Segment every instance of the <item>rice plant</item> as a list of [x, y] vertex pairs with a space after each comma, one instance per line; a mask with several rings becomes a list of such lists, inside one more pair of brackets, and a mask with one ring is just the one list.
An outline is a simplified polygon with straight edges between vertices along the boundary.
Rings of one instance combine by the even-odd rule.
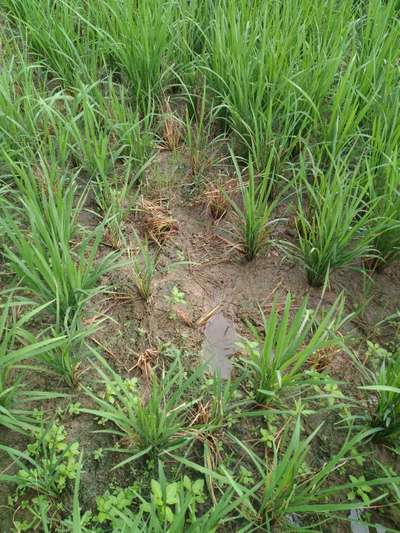
[[241, 346], [246, 354], [240, 361], [248, 371], [248, 379], [252, 386], [256, 401], [262, 403], [287, 389], [299, 388], [307, 384], [307, 378], [304, 373], [305, 366], [319, 351], [335, 345], [335, 330], [340, 321], [341, 305], [339, 299], [329, 310], [318, 317], [318, 313], [309, 309], [307, 298], [299, 306], [295, 306], [292, 295], [288, 294], [280, 312], [278, 302], [273, 300], [268, 316], [261, 314], [262, 328], [261, 335], [255, 326], [248, 326], [252, 335], [252, 340], [242, 339]]
[[[354, 314], [343, 320], [344, 302], [337, 292], [339, 283], [349, 295], [358, 285], [360, 269], [376, 286], [364, 306], [368, 319], [398, 286], [396, 264], [400, 258], [399, 145], [400, 139], [399, 0], [298, 0], [180, 0], [0, 0], [1, 53], [0, 101], [0, 285], [0, 395], [1, 455], [13, 464], [0, 467], [0, 481], [16, 488], [7, 518], [0, 489], [0, 529], [80, 531], [100, 530], [158, 532], [336, 530], [356, 512], [368, 522], [381, 512], [388, 530], [398, 523], [399, 480], [391, 470], [399, 431], [400, 370], [397, 343], [375, 364], [368, 355], [353, 375], [346, 365], [347, 328], [354, 324]], [[249, 319], [248, 333], [242, 338], [230, 379], [210, 378], [198, 364], [204, 324], [211, 319], [220, 303], [243, 334], [239, 321]], [[84, 437], [85, 446], [85, 492], [92, 494], [93, 464], [123, 472], [124, 487], [106, 486], [103, 495], [95, 494], [98, 514], [87, 509], [87, 494], [79, 495], [82, 458], [59, 424], [38, 428], [45, 416], [33, 407], [41, 400]], [[213, 244], [220, 227], [231, 230], [230, 242], [249, 261], [259, 256], [252, 268], [233, 262]], [[129, 295], [119, 293], [118, 275], [108, 275], [119, 266], [129, 269], [129, 283], [148, 304], [137, 308]], [[158, 261], [160, 249], [191, 266], [184, 284]], [[106, 312], [114, 322], [102, 338], [92, 337], [107, 352], [108, 363], [90, 348], [89, 339]], [[310, 300], [296, 298], [302, 267], [311, 286], [326, 286], [316, 310], [310, 308], [318, 292], [310, 289]], [[196, 198], [184, 193], [201, 188], [206, 180], [205, 194], [214, 222], [204, 216]], [[68, 385], [76, 397], [66, 411], [58, 401], [57, 387]], [[14, 432], [36, 439], [25, 451], [13, 447]], [[169, 296], [152, 290], [156, 275], [174, 287]], [[86, 439], [88, 415], [99, 423], [96, 440]], [[383, 444], [388, 447], [378, 468], [383, 477], [375, 479], [376, 449]], [[143, 217], [131, 217], [138, 194], [143, 195]], [[136, 239], [136, 233], [145, 232], [158, 246]], [[54, 392], [38, 390], [49, 375]], [[256, 290], [264, 313], [254, 316]], [[129, 247], [129, 262], [118, 262], [119, 253]], [[285, 250], [299, 265], [284, 266]], [[168, 301], [174, 320], [170, 322], [161, 300]], [[265, 260], [261, 256], [271, 241], [277, 244]], [[64, 489], [75, 480], [73, 502]], [[353, 269], [343, 277], [330, 275], [339, 269]], [[104, 299], [108, 279], [116, 289]], [[102, 446], [112, 452], [103, 464]], [[191, 314], [175, 309], [182, 302]]]
[[[375, 257], [374, 242], [381, 233], [380, 222], [374, 217], [372, 205], [365, 201], [366, 195], [366, 187], [360, 183], [357, 169], [350, 173], [346, 169], [343, 162], [338, 165], [332, 164], [328, 172], [313, 168], [314, 176], [313, 180], [309, 182], [304, 162], [300, 168], [300, 187], [298, 193], [297, 222], [298, 242], [293, 253], [296, 259], [304, 266], [309, 284], [316, 287], [323, 285], [333, 270], [346, 267], [356, 267], [359, 260]], [[302, 193], [302, 187], [306, 192], [305, 199]]]
[[[287, 0], [281, 4], [271, 1], [265, 2], [218, 4], [211, 24], [204, 30], [207, 50], [206, 63], [210, 85], [220, 97], [222, 110], [226, 110], [227, 119], [247, 153], [251, 155], [257, 170], [262, 171], [268, 160], [268, 155], [271, 150], [277, 154], [277, 163], [292, 154], [295, 148], [310, 136], [318, 137], [320, 133], [320, 122], [325, 120], [327, 99], [335, 89], [335, 80], [343, 58], [352, 42], [349, 34], [348, 19], [351, 15], [352, 2], [342, 2], [339, 10], [333, 1], [325, 2], [323, 13], [314, 2], [302, 1], [295, 13]], [[319, 35], [319, 39], [309, 38], [306, 52], [294, 35], [303, 32], [310, 35]], [[236, 15], [240, 8], [240, 17]]]
[[63, 322], [67, 316], [73, 316], [94, 295], [103, 289], [98, 284], [99, 279], [108, 271], [116, 267], [117, 254], [111, 253], [99, 260], [95, 259], [103, 236], [103, 227], [100, 226], [83, 238], [76, 248], [71, 242], [76, 232], [77, 217], [82, 205], [74, 206], [74, 200], [77, 190], [74, 179], [68, 184], [64, 178], [54, 189], [51, 182], [45, 182], [42, 188], [34, 178], [31, 170], [19, 167], [20, 178], [16, 177], [21, 192], [20, 205], [27, 219], [27, 230], [15, 220], [8, 211], [4, 211], [2, 225], [11, 243], [4, 251], [10, 266], [21, 281], [34, 295], [39, 302], [51, 302], [50, 307], [59, 321]]
[[373, 203], [372, 213], [377, 219], [381, 221], [382, 228], [379, 234], [375, 239], [373, 244], [378, 256], [372, 258], [368, 263], [371, 268], [375, 270], [382, 270], [400, 258], [400, 241], [399, 237], [400, 219], [400, 176], [398, 170], [397, 152], [394, 152], [391, 158], [378, 167], [374, 169], [367, 167], [368, 196]]
[[158, 99], [164, 87], [168, 86], [172, 78], [172, 68], [175, 62], [174, 54], [180, 53], [174, 46], [176, 35], [174, 31], [177, 12], [174, 5], [169, 2], [161, 2], [157, 0], [141, 1], [135, 4], [113, 0], [106, 2], [102, 1], [98, 9], [92, 10], [91, 19], [95, 21], [97, 28], [101, 28], [100, 36], [106, 47], [106, 53], [112, 65], [117, 65], [119, 69], [125, 76], [132, 92], [142, 111], [147, 111], [150, 102]]
[[[367, 384], [359, 388], [367, 392], [369, 399], [369, 414], [361, 417], [367, 424], [378, 430], [374, 437], [377, 441], [395, 442], [400, 432], [400, 356], [398, 352], [391, 354], [385, 351], [381, 361], [376, 362], [376, 368], [371, 368], [361, 367], [364, 379]], [[360, 367], [359, 363], [356, 367]]]
[[156, 117], [154, 107], [150, 107], [145, 114], [141, 113], [132, 101], [131, 94], [125, 85], [121, 83], [116, 83], [111, 75], [104, 83], [86, 89], [87, 96], [83, 90], [80, 98], [89, 98], [89, 104], [98, 110], [103, 127], [110, 132], [110, 138], [113, 149], [113, 155], [118, 163], [130, 162], [132, 169], [136, 176], [133, 180], [140, 178], [147, 162], [152, 159], [155, 147], [156, 136], [154, 131], [156, 127]]
[[82, 412], [90, 413], [103, 421], [111, 424], [110, 429], [98, 430], [118, 437], [125, 448], [117, 447], [112, 449], [126, 454], [130, 456], [116, 466], [120, 467], [146, 454], [160, 454], [171, 449], [178, 449], [187, 443], [191, 438], [186, 419], [188, 409], [197, 401], [193, 399], [184, 399], [186, 394], [198, 379], [200, 370], [195, 371], [188, 377], [184, 379], [183, 370], [179, 361], [175, 361], [168, 370], [164, 371], [159, 379], [153, 372], [149, 399], [144, 401], [140, 398], [138, 384], [135, 378], [125, 380], [115, 372], [111, 368], [101, 357], [97, 355], [99, 363], [97, 370], [105, 390], [102, 397], [87, 389], [87, 393], [96, 405], [96, 409], [83, 409]]
[[30, 47], [39, 59], [44, 60], [53, 73], [67, 86], [78, 86], [83, 81], [89, 82], [96, 79], [98, 70], [101, 66], [101, 54], [99, 49], [92, 46], [93, 40], [98, 34], [90, 26], [82, 24], [82, 20], [75, 14], [80, 10], [77, 2], [62, 2], [54, 5], [46, 0], [41, 2], [14, 0], [4, 0], [3, 5], [11, 15], [12, 19], [21, 27], [21, 31], [26, 33]]
[[196, 413], [194, 417], [196, 430], [201, 434], [205, 435], [220, 431], [224, 428], [230, 427], [239, 416], [247, 412], [247, 409], [251, 401], [246, 395], [242, 395], [240, 388], [247, 379], [247, 375], [244, 373], [235, 380], [221, 378], [219, 375], [215, 375], [210, 379], [206, 380], [201, 387], [202, 396], [194, 412]]
[[128, 183], [129, 176], [129, 172], [125, 173], [126, 178], [119, 183], [113, 184], [108, 177], [102, 178], [97, 177], [93, 190], [97, 205], [101, 211], [103, 216], [103, 223], [105, 227], [104, 234], [105, 241], [117, 250], [121, 248], [125, 242], [125, 237], [124, 232], [126, 217], [132, 208], [134, 201], [130, 194], [130, 187]]
[[[59, 347], [64, 341], [63, 336], [37, 340], [26, 328], [27, 324], [32, 321], [46, 309], [47, 304], [38, 307], [31, 301], [25, 299], [13, 300], [13, 294], [7, 296], [0, 308], [0, 408], [1, 412], [0, 423], [6, 420], [4, 416], [8, 414], [23, 415], [23, 411], [18, 411], [17, 402], [22, 399], [34, 399], [35, 393], [24, 390], [22, 381], [24, 364], [30, 364], [30, 369], [39, 357]], [[21, 372], [16, 375], [17, 368]], [[40, 397], [40, 392], [35, 396]]]
[[236, 159], [232, 154], [234, 164], [240, 187], [241, 197], [241, 204], [237, 203], [232, 199], [230, 201], [236, 217], [235, 228], [241, 248], [247, 260], [252, 260], [268, 243], [270, 232], [270, 226], [274, 222], [271, 218], [272, 213], [278, 202], [278, 198], [271, 200], [270, 195], [273, 184], [273, 179], [270, 173], [270, 167], [268, 166], [262, 175], [258, 184], [252, 161], [250, 158], [248, 169], [248, 180], [247, 184], [244, 180]]
[[141, 297], [146, 301], [148, 300], [152, 292], [152, 285], [157, 266], [157, 257], [153, 255], [150, 249], [148, 239], [142, 240], [137, 236], [138, 248], [138, 252], [136, 256], [132, 258], [132, 252], [129, 252], [131, 257], [132, 265], [132, 277], [135, 285]]
[[142, 119], [130, 108], [124, 91], [109, 80], [105, 86], [109, 94], [105, 97], [99, 87], [83, 87], [77, 96], [76, 101], [69, 109], [70, 120], [66, 127], [70, 129], [74, 144], [75, 157], [80, 163], [80, 171], [85, 173], [91, 181], [95, 201], [105, 223], [105, 240], [116, 249], [121, 248], [125, 241], [124, 232], [124, 223], [134, 204], [136, 195], [132, 192], [152, 160], [153, 138], [148, 131], [149, 125], [146, 117]]
[[[34, 70], [28, 67], [21, 57], [15, 54], [13, 60], [4, 65], [0, 74], [0, 104], [2, 111], [0, 119], [0, 146], [7, 154], [15, 156], [24, 152], [24, 147], [30, 144], [36, 136], [36, 131], [37, 121], [34, 119], [38, 109], [38, 98], [40, 94], [37, 84], [34, 83]], [[6, 170], [7, 166], [2, 156], [1, 166], [2, 170]], [[17, 87], [22, 87], [21, 94]]]
[[[335, 476], [337, 469], [350, 459], [352, 450], [375, 433], [376, 430], [361, 432], [352, 437], [348, 435], [340, 448], [323, 464], [313, 465], [311, 449], [312, 442], [319, 434], [323, 425], [319, 425], [309, 436], [303, 439], [301, 435], [301, 420], [297, 418], [291, 433], [286, 431], [285, 448], [281, 450], [282, 443], [273, 443], [273, 457], [260, 458], [253, 450], [231, 433], [230, 438], [245, 455], [254, 470], [254, 479], [251, 489], [242, 484], [227, 466], [221, 465], [218, 473], [195, 463], [185, 458], [175, 457], [179, 462], [197, 472], [208, 475], [222, 488], [228, 487], [236, 492], [242, 499], [240, 513], [248, 526], [262, 528], [267, 531], [291, 530], [294, 526], [293, 521], [295, 516], [295, 528], [308, 529], [308, 518], [312, 517], [319, 526], [326, 525], [343, 511], [354, 509], [364, 509], [367, 505], [362, 501], [350, 501], [342, 497], [346, 492], [367, 484], [372, 491], [374, 487], [384, 487], [398, 482], [399, 478], [395, 476], [369, 479], [353, 479], [345, 483], [337, 483]], [[387, 491], [370, 498], [370, 505], [383, 500], [387, 495]]]
[[77, 103], [80, 103], [81, 108], [81, 112], [75, 115], [73, 110], [70, 112], [74, 118], [71, 124], [71, 128], [75, 143], [75, 157], [80, 163], [81, 168], [91, 177], [95, 179], [106, 179], [114, 169], [114, 162], [118, 155], [112, 151], [111, 130], [104, 125], [104, 117], [99, 110], [87, 87], [83, 87], [79, 96]]
[[192, 186], [196, 187], [210, 170], [217, 156], [216, 154], [217, 148], [221, 143], [223, 136], [214, 134], [217, 112], [215, 107], [212, 102], [208, 104], [208, 92], [206, 83], [205, 81], [200, 96], [195, 96], [190, 94], [189, 90], [185, 87], [186, 95], [188, 102], [185, 112], [184, 123], [184, 141], [189, 159], [190, 174], [193, 181]]
[[[295, 422], [293, 430], [286, 449], [281, 451], [278, 444], [274, 444], [273, 459], [262, 460], [234, 436], [232, 438], [248, 456], [255, 468], [260, 481], [256, 484], [257, 491], [249, 499], [245, 512], [253, 515], [252, 522], [272, 531], [276, 528], [290, 528], [291, 518], [295, 515], [301, 525], [307, 525], [303, 521], [309, 513], [322, 517], [323, 523], [335, 517], [339, 512], [365, 508], [364, 501], [353, 502], [343, 499], [343, 494], [349, 490], [355, 490], [364, 483], [372, 487], [383, 487], [397, 481], [397, 477], [389, 477], [370, 479], [368, 481], [355, 479], [347, 483], [328, 483], [333, 480], [337, 469], [350, 455], [353, 449], [372, 434], [374, 430], [359, 433], [352, 437], [348, 436], [342, 446], [323, 464], [312, 470], [311, 455], [311, 444], [321, 430], [322, 425], [318, 427], [305, 439], [301, 439], [301, 423], [299, 417]], [[382, 493], [370, 499], [370, 504], [384, 499], [387, 493]], [[233, 488], [238, 483], [227, 473], [228, 485]], [[311, 472], [305, 475], [305, 471], [309, 460]], [[247, 490], [242, 486], [239, 490], [243, 493]]]
[[76, 472], [74, 487], [73, 499], [72, 516], [65, 519], [62, 523], [63, 531], [74, 533], [90, 533], [91, 531], [90, 523], [91, 519], [91, 515], [90, 510], [82, 513], [79, 498], [80, 486], [81, 482], [82, 462], [82, 456]]
[[89, 351], [86, 347], [85, 340], [93, 334], [99, 328], [100, 320], [89, 326], [82, 324], [81, 315], [79, 311], [74, 317], [66, 316], [63, 323], [53, 325], [49, 330], [44, 332], [45, 335], [57, 338], [62, 332], [63, 340], [59, 344], [37, 357], [37, 361], [42, 364], [49, 373], [53, 373], [60, 378], [70, 387], [76, 387], [79, 382], [80, 375], [83, 370], [82, 365], [82, 361]]

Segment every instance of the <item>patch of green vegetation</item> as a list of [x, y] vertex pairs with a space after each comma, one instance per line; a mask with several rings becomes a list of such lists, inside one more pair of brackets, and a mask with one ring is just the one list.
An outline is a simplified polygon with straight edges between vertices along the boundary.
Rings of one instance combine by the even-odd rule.
[[[86, 532], [323, 531], [341, 527], [351, 512], [370, 525], [381, 522], [392, 532], [399, 521], [400, 486], [398, 466], [400, 419], [400, 371], [399, 338], [375, 339], [371, 330], [356, 346], [346, 333], [356, 317], [348, 315], [336, 281], [344, 273], [363, 278], [369, 296], [359, 303], [359, 314], [365, 314], [384, 270], [395, 266], [400, 258], [399, 65], [400, 20], [398, 0], [298, 0], [294, 10], [292, 0], [99, 0], [95, 1], [0, 0], [1, 47], [0, 75], [0, 480], [7, 488], [10, 520], [0, 527], [8, 531], [55, 531]], [[284, 260], [313, 287], [310, 298], [298, 300], [304, 286], [294, 287], [282, 268], [280, 284], [269, 294], [259, 291], [260, 312], [242, 333], [229, 380], [207, 374], [192, 346], [200, 347], [200, 330], [216, 310], [201, 313], [215, 295], [235, 313], [236, 304], [223, 289], [230, 268], [223, 268], [215, 281], [213, 267], [230, 261], [250, 284], [242, 299], [253, 299], [252, 277], [264, 275], [263, 265], [270, 260], [277, 271]], [[214, 218], [201, 235], [184, 226], [214, 199]], [[151, 227], [152, 201], [142, 210], [137, 199], [171, 203], [171, 215]], [[202, 288], [201, 267], [211, 279], [204, 301], [194, 303], [189, 281]], [[124, 276], [136, 287], [145, 304], [117, 291]], [[120, 339], [118, 354], [96, 337], [100, 334]], [[181, 307], [192, 305], [199, 319], [186, 318]], [[347, 363], [344, 378], [337, 366], [339, 351]], [[380, 321], [381, 326], [397, 320], [397, 312]], [[189, 268], [171, 276], [173, 265]], [[327, 307], [326, 292], [337, 294]], [[233, 229], [233, 242], [221, 237]], [[149, 242], [158, 236], [156, 254]], [[179, 208], [188, 215], [181, 224]], [[238, 249], [248, 262], [238, 262]], [[88, 435], [90, 423], [99, 425]]]

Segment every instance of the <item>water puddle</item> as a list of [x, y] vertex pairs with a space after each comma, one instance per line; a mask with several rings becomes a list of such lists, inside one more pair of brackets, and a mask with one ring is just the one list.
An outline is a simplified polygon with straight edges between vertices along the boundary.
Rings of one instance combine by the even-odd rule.
[[205, 362], [207, 362], [212, 372], [220, 374], [221, 378], [226, 379], [230, 377], [232, 366], [230, 358], [236, 351], [236, 346], [237, 336], [233, 322], [225, 318], [222, 313], [217, 313], [207, 322], [204, 333], [204, 339], [202, 349], [202, 356]]

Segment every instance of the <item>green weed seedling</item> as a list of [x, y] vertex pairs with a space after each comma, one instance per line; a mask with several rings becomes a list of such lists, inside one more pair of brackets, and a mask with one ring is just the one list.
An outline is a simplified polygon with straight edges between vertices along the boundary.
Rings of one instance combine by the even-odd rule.
[[118, 530], [118, 524], [121, 523], [121, 514], [129, 510], [136, 496], [137, 490], [133, 487], [129, 487], [124, 489], [118, 488], [112, 491], [108, 491], [101, 496], [96, 498], [97, 512], [96, 520], [100, 524], [104, 524], [107, 522], [113, 527], [113, 531]]
[[[15, 525], [19, 531], [30, 531], [41, 528], [42, 531], [46, 532], [56, 529], [65, 533], [93, 533], [97, 525], [93, 519], [92, 511], [82, 512], [79, 499], [82, 465], [82, 452], [81, 454], [75, 476], [72, 504], [72, 509], [65, 509], [61, 502], [55, 505], [53, 505], [50, 499], [42, 495], [32, 498], [31, 502], [24, 502], [24, 509], [28, 510], [32, 516], [31, 520], [16, 521]], [[64, 519], [61, 515], [67, 515]]]
[[188, 516], [185, 521], [192, 523], [196, 521], [197, 517], [197, 505], [205, 502], [204, 485], [204, 479], [199, 479], [192, 481], [188, 476], [184, 476], [182, 480], [177, 482], [168, 483], [165, 477], [164, 471], [161, 463], [159, 463], [159, 480], [151, 480], [151, 501], [142, 503], [142, 510], [146, 513], [156, 515], [161, 524], [172, 524], [177, 522], [178, 515], [180, 514], [182, 519], [186, 512]]
[[8, 455], [15, 463], [19, 469], [16, 474], [0, 474], [0, 480], [15, 485], [18, 494], [24, 494], [30, 489], [39, 494], [52, 498], [58, 497], [65, 489], [68, 481], [76, 478], [79, 465], [79, 445], [77, 441], [69, 445], [66, 440], [66, 432], [62, 425], [52, 424], [47, 427], [42, 427], [35, 432], [35, 441], [27, 447], [26, 451], [22, 452], [18, 450], [1, 444], [0, 449]]
[[172, 320], [176, 320], [177, 319], [176, 308], [178, 306], [186, 305], [187, 304], [184, 292], [180, 291], [178, 287], [177, 286], [173, 286], [171, 290], [169, 296], [168, 294], [167, 299], [171, 307], [171, 310], [169, 316]]

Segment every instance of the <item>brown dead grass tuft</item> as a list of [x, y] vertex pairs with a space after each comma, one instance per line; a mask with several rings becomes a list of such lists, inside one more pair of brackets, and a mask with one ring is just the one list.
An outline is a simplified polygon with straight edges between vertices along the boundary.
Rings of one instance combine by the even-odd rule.
[[204, 194], [205, 198], [206, 207], [214, 220], [219, 220], [225, 216], [229, 206], [228, 194], [231, 194], [238, 190], [237, 184], [236, 180], [230, 180], [224, 183], [220, 182], [215, 183], [211, 181], [207, 182]]
[[177, 219], [173, 218], [169, 210], [160, 204], [146, 200], [142, 197], [140, 209], [143, 214], [146, 230], [150, 238], [158, 244], [161, 245], [171, 234], [176, 232], [178, 228], [178, 224]]
[[139, 354], [137, 360], [135, 364], [129, 371], [136, 369], [140, 370], [144, 378], [148, 381], [150, 381], [152, 376], [153, 370], [158, 360], [160, 354], [159, 350], [152, 348], [148, 348], [143, 352]]

